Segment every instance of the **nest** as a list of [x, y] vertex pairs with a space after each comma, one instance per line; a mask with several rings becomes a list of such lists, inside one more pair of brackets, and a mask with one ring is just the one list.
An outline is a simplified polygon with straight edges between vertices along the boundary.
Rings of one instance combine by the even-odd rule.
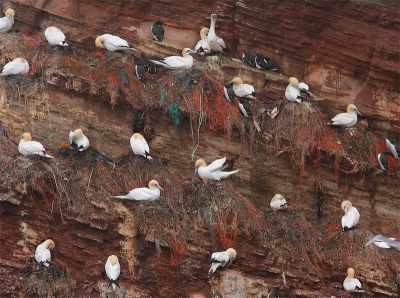
[[290, 104], [283, 105], [280, 113], [273, 124], [274, 137], [277, 149], [280, 151], [289, 151], [292, 159], [299, 169], [301, 174], [305, 175], [305, 162], [308, 157], [313, 157], [316, 161], [325, 160], [333, 164], [337, 171], [347, 173], [354, 173], [368, 170], [377, 166], [377, 155], [386, 149], [384, 143], [378, 139], [366, 128], [359, 124], [349, 129], [333, 127], [328, 124], [319, 108], [308, 103]]
[[21, 289], [25, 296], [34, 297], [72, 297], [75, 286], [75, 281], [72, 280], [68, 272], [59, 262], [55, 261], [50, 263], [49, 267], [39, 264], [38, 264], [34, 258], [30, 258], [19, 272], [17, 280]]

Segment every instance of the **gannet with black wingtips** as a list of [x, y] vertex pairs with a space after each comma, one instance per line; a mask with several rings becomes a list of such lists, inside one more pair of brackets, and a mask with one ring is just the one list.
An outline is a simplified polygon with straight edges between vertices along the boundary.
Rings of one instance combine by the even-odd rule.
[[361, 285], [360, 281], [356, 278], [354, 278], [355, 272], [356, 271], [352, 268], [348, 268], [347, 271], [348, 276], [346, 278], [343, 283], [343, 286], [346, 291], [355, 292], [364, 292]]
[[81, 152], [85, 150], [89, 147], [89, 142], [88, 138], [84, 135], [82, 129], [79, 128], [74, 131], [70, 131], [69, 135], [69, 139], [71, 147], [75, 148], [79, 151]]
[[280, 194], [275, 194], [270, 203], [270, 206], [274, 211], [286, 209], [288, 204], [287, 204], [286, 200], [284, 196]]
[[230, 248], [223, 252], [216, 252], [212, 254], [211, 259], [212, 264], [209, 270], [209, 275], [210, 275], [215, 272], [218, 267], [225, 267], [231, 265], [235, 258], [236, 258], [237, 254], [236, 250], [232, 248]]
[[145, 157], [146, 158], [151, 160], [152, 158], [150, 154], [150, 151], [149, 146], [147, 142], [143, 136], [139, 133], [134, 133], [130, 139], [130, 143], [132, 150], [133, 151], [135, 155], [140, 155]]
[[164, 190], [163, 189], [156, 180], [152, 180], [148, 183], [148, 187], [136, 188], [132, 190], [131, 191], [118, 196], [112, 196], [113, 198], [126, 199], [137, 201], [154, 201], [160, 198], [160, 190]]
[[294, 77], [290, 77], [288, 81], [289, 81], [289, 85], [287, 87], [285, 91], [285, 97], [291, 102], [296, 102], [301, 103], [302, 98], [301, 95], [301, 91], [308, 92], [309, 88], [309, 86], [303, 82], [299, 83], [298, 79]]
[[346, 231], [350, 229], [355, 226], [359, 222], [360, 214], [358, 210], [354, 207], [353, 207], [351, 202], [347, 200], [346, 200], [342, 202], [341, 207], [344, 210], [345, 214], [342, 218], [342, 227], [343, 231]]
[[68, 43], [66, 42], [66, 38], [63, 32], [58, 28], [54, 26], [51, 26], [45, 29], [45, 36], [49, 44], [51, 45], [68, 46]]
[[195, 51], [202, 56], [203, 56], [210, 53], [211, 52], [211, 48], [207, 41], [207, 35], [209, 31], [209, 29], [207, 28], [202, 28], [200, 32], [200, 36], [201, 38], [197, 43], [195, 47]]
[[99, 48], [104, 48], [109, 51], [131, 50], [137, 50], [137, 49], [133, 47], [125, 40], [117, 36], [109, 34], [103, 34], [105, 35], [98, 36], [95, 41], [95, 46]]
[[357, 122], [357, 114], [361, 115], [357, 108], [354, 104], [349, 104], [347, 107], [347, 112], [345, 113], [341, 113], [337, 115], [333, 118], [331, 119], [332, 121], [331, 125], [338, 126], [350, 127], [354, 126]]
[[23, 58], [15, 58], [4, 66], [0, 75], [1, 76], [19, 75], [28, 73], [29, 71], [29, 65], [27, 61]]
[[112, 284], [113, 289], [116, 290], [116, 286], [120, 287], [118, 283], [118, 279], [120, 275], [120, 266], [119, 261], [117, 256], [113, 255], [112, 255], [110, 256], [109, 256], [106, 262], [105, 267], [106, 274], [109, 280], [109, 288]]
[[373, 243], [374, 244], [379, 247], [388, 249], [391, 247], [393, 247], [399, 250], [400, 250], [400, 242], [398, 241], [394, 241], [397, 239], [393, 238], [389, 238], [385, 237], [382, 235], [378, 235], [374, 237], [364, 245], [366, 247]]
[[207, 41], [211, 48], [213, 52], [215, 52], [222, 53], [225, 48], [226, 50], [226, 45], [223, 39], [217, 36], [215, 31], [215, 27], [217, 18], [217, 14], [211, 14], [211, 22], [209, 30], [207, 37]]
[[6, 33], [10, 30], [11, 30], [13, 23], [14, 25], [14, 20], [15, 14], [14, 10], [10, 8], [8, 8], [5, 13], [5, 17], [1, 18], [0, 19], [0, 34], [5, 33]]
[[149, 60], [152, 62], [158, 65], [160, 65], [169, 69], [174, 69], [178, 70], [183, 69], [190, 69], [193, 65], [193, 58], [190, 54], [195, 53], [197, 53], [189, 48], [186, 48], [182, 50], [182, 57], [180, 56], [171, 56], [157, 60]]
[[240, 77], [236, 77], [229, 82], [226, 84], [230, 84], [233, 83], [233, 89], [236, 96], [240, 98], [240, 97], [244, 98], [255, 99], [255, 94], [256, 94], [253, 86], [248, 84], [244, 84], [242, 79]]
[[51, 261], [51, 250], [54, 249], [55, 245], [54, 241], [51, 239], [46, 239], [42, 244], [38, 245], [36, 249], [35, 256], [36, 261], [40, 264], [42, 264], [47, 267], [49, 266], [49, 262]]
[[53, 158], [54, 157], [47, 154], [46, 155], [45, 149], [42, 144], [36, 141], [32, 141], [32, 136], [28, 133], [24, 133], [21, 138], [19, 144], [18, 148], [20, 153], [24, 156], [26, 157], [29, 155], [37, 155], [49, 158]]
[[201, 179], [206, 180], [210, 179], [211, 180], [220, 180], [226, 178], [231, 175], [239, 171], [240, 170], [229, 171], [231, 172], [226, 172], [222, 171], [229, 165], [224, 163], [226, 162], [226, 157], [224, 157], [224, 158], [218, 159], [214, 161], [209, 165], [207, 166], [205, 161], [202, 159], [198, 159], [195, 164], [195, 175], [197, 172]]

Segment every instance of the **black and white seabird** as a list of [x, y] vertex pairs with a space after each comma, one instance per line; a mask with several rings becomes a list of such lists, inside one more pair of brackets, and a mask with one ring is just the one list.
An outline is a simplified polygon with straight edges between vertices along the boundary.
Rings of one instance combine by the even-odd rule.
[[235, 94], [233, 90], [233, 86], [229, 84], [225, 84], [227, 85], [224, 85], [224, 93], [226, 98], [229, 102], [233, 103], [235, 98]]
[[389, 138], [387, 139], [386, 140], [386, 144], [388, 148], [392, 153], [394, 157], [394, 158], [398, 159], [400, 155], [400, 144], [395, 142], [397, 141], [393, 138]]
[[245, 117], [250, 118], [253, 122], [258, 132], [262, 131], [261, 130], [257, 122], [254, 120], [252, 110], [251, 112], [251, 107], [243, 98], [239, 98], [239, 107]]
[[157, 42], [162, 42], [164, 37], [164, 30], [163, 26], [165, 24], [159, 20], [158, 21], [154, 23], [151, 27], [152, 34], [154, 38], [154, 40], [159, 41]]
[[256, 57], [249, 52], [250, 51], [243, 50], [242, 61], [248, 65], [254, 67], [256, 67]]

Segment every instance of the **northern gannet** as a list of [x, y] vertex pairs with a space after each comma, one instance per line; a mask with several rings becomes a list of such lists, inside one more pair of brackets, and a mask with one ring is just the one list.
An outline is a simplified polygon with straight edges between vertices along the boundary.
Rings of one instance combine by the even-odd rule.
[[231, 265], [234, 259], [236, 258], [237, 254], [236, 250], [232, 248], [230, 248], [223, 252], [216, 252], [212, 254], [211, 259], [211, 263], [212, 261], [211, 267], [209, 270], [209, 275], [210, 275], [215, 272], [218, 267], [223, 267]]
[[253, 86], [248, 84], [244, 84], [242, 79], [240, 77], [236, 77], [229, 82], [226, 84], [232, 84], [233, 82], [233, 89], [235, 93], [236, 96], [240, 98], [241, 97], [245, 98], [254, 99], [255, 91]]
[[150, 151], [149, 146], [147, 142], [143, 136], [139, 133], [134, 133], [130, 139], [130, 143], [132, 150], [133, 151], [135, 155], [140, 155], [146, 157], [146, 158], [151, 160], [152, 158], [150, 154]]
[[6, 33], [11, 29], [14, 22], [14, 18], [15, 14], [14, 10], [10, 8], [8, 8], [5, 13], [5, 17], [1, 18], [0, 19], [0, 34], [5, 33]]
[[195, 47], [195, 51], [202, 56], [206, 55], [204, 54], [208, 54], [211, 52], [211, 48], [207, 41], [207, 35], [209, 31], [209, 29], [207, 28], [202, 28], [200, 32], [200, 36], [201, 38], [197, 43]]
[[206, 166], [206, 162], [202, 159], [198, 159], [195, 164], [195, 175], [197, 172], [201, 179], [208, 180], [208, 179], [213, 180], [220, 180], [225, 178], [239, 171], [240, 170], [229, 171], [231, 172], [226, 172], [222, 171], [229, 165], [224, 163], [226, 162], [226, 157], [225, 156], [224, 158], [218, 159], [212, 162], [210, 165]]
[[275, 211], [285, 209], [287, 208], [287, 203], [285, 197], [280, 194], [275, 194], [270, 203], [270, 207]]
[[96, 47], [100, 48], [104, 48], [108, 50], [109, 51], [132, 50], [137, 50], [137, 49], [133, 47], [125, 40], [117, 36], [109, 34], [103, 34], [105, 35], [98, 36], [95, 41], [95, 43]]
[[192, 67], [193, 65], [193, 57], [189, 54], [193, 53], [197, 53], [196, 52], [188, 48], [186, 48], [182, 50], [182, 57], [180, 56], [171, 56], [157, 60], [149, 60], [152, 62], [158, 65], [164, 66], [165, 67], [169, 69], [188, 69]]
[[4, 76], [15, 75], [25, 74], [29, 72], [29, 65], [27, 61], [23, 58], [15, 58], [4, 66], [0, 75], [0, 76]]
[[374, 237], [364, 245], [366, 246], [364, 247], [368, 246], [373, 243], [374, 244], [379, 247], [384, 248], [388, 248], [393, 247], [399, 250], [400, 250], [400, 243], [399, 241], [395, 241], [395, 238], [387, 238], [381, 235], [378, 235]]
[[357, 122], [357, 114], [361, 115], [357, 108], [354, 104], [351, 104], [347, 106], [347, 112], [345, 113], [341, 113], [332, 118], [332, 122], [331, 125], [338, 126], [350, 127], [354, 126]]
[[217, 15], [215, 14], [211, 14], [211, 22], [209, 30], [207, 37], [208, 44], [209, 44], [213, 52], [215, 52], [222, 53], [225, 48], [226, 50], [226, 45], [223, 39], [217, 36], [215, 32], [215, 28], [217, 17]]
[[309, 88], [309, 86], [303, 82], [299, 83], [298, 79], [294, 77], [290, 77], [289, 80], [289, 84], [286, 89], [285, 92], [285, 97], [291, 102], [296, 102], [301, 103], [302, 98], [301, 95], [301, 91], [308, 92]]
[[113, 289], [116, 290], [116, 285], [117, 285], [119, 289], [120, 287], [118, 283], [118, 279], [120, 274], [120, 265], [118, 259], [118, 257], [114, 255], [110, 255], [112, 256], [109, 256], [106, 262], [105, 267], [106, 274], [109, 280], [109, 288], [112, 284]]
[[345, 231], [353, 227], [358, 223], [360, 216], [359, 211], [354, 207], [353, 207], [351, 202], [347, 200], [346, 200], [342, 202], [341, 207], [344, 210], [345, 214], [342, 218], [342, 227], [343, 231]]
[[45, 32], [45, 36], [49, 44], [52, 45], [68, 46], [68, 43], [66, 42], [66, 38], [62, 31], [58, 28], [54, 26], [49, 26], [51, 27], [46, 28]]
[[32, 136], [28, 133], [24, 133], [21, 138], [20, 140], [18, 149], [21, 154], [26, 157], [29, 155], [37, 155], [49, 158], [53, 158], [53, 157], [47, 154], [46, 155], [45, 149], [42, 144], [36, 141], [32, 141]]
[[54, 241], [50, 239], [46, 239], [42, 244], [38, 245], [36, 249], [35, 256], [36, 261], [40, 264], [42, 264], [47, 267], [49, 266], [49, 262], [51, 261], [51, 250], [54, 249], [55, 245]]
[[354, 278], [355, 272], [356, 271], [352, 268], [348, 268], [347, 272], [348, 276], [346, 278], [343, 283], [343, 286], [346, 291], [355, 292], [364, 292], [362, 289], [360, 281], [356, 278]]
[[113, 198], [126, 199], [138, 201], [154, 201], [160, 198], [160, 190], [164, 190], [163, 189], [156, 180], [152, 180], [148, 183], [148, 187], [136, 188], [125, 194], [117, 196], [113, 196]]
[[84, 135], [82, 129], [79, 128], [74, 131], [70, 131], [69, 135], [69, 139], [71, 147], [72, 147], [82, 152], [82, 151], [86, 150], [89, 146], [89, 142], [88, 138]]

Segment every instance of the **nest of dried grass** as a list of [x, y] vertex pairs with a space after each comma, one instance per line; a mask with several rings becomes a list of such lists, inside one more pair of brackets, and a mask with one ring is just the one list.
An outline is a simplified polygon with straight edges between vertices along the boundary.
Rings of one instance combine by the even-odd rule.
[[349, 173], [354, 173], [368, 170], [377, 166], [377, 155], [386, 149], [384, 143], [378, 139], [366, 128], [359, 124], [349, 129], [333, 127], [329, 125], [325, 117], [318, 107], [312, 106], [308, 103], [296, 104], [288, 104], [283, 105], [280, 113], [271, 124], [272, 126], [276, 146], [278, 151], [288, 151], [292, 159], [300, 170], [301, 175], [305, 175], [305, 163], [307, 158], [312, 157], [317, 163], [322, 160], [327, 161], [334, 165], [335, 169], [340, 172]]
[[72, 280], [68, 272], [58, 261], [52, 261], [48, 267], [38, 264], [34, 258], [30, 258], [19, 272], [17, 280], [20, 284], [20, 288], [25, 296], [34, 297], [58, 297], [65, 298], [73, 297], [73, 293], [76, 285], [76, 282]]

